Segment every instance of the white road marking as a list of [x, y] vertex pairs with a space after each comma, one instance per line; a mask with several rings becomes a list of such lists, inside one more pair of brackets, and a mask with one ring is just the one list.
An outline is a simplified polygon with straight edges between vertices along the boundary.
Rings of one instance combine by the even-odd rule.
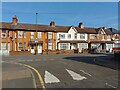
[[81, 75], [74, 72], [70, 70], [66, 69], [69, 74], [71, 75], [74, 80], [79, 80], [88, 79], [86, 77], [82, 76]]
[[92, 77], [92, 75], [88, 73], [83, 70], [80, 70], [80, 71], [89, 76]]
[[118, 88], [107, 83], [105, 83], [106, 85], [111, 87], [114, 88]]
[[52, 74], [50, 72], [46, 71], [45, 72], [45, 79], [44, 77], [45, 83], [56, 83], [60, 82], [60, 80]]

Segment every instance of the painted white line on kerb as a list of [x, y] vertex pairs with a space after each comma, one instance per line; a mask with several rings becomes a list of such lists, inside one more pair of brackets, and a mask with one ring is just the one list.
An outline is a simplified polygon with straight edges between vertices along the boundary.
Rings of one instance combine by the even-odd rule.
[[52, 74], [50, 72], [46, 71], [45, 72], [45, 79], [44, 77], [45, 83], [56, 83], [60, 82], [60, 80]]
[[89, 76], [92, 77], [92, 75], [88, 73], [83, 70], [80, 70], [80, 71]]
[[118, 88], [107, 83], [105, 83], [106, 85], [113, 88]]
[[68, 73], [72, 76], [73, 80], [79, 80], [88, 79], [86, 77], [82, 76], [81, 75], [74, 72], [70, 70], [66, 69]]

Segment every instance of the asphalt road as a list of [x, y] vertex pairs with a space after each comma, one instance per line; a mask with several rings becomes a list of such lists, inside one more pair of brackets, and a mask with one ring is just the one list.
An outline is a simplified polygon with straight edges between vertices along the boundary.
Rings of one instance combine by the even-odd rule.
[[[15, 62], [29, 65], [33, 67], [38, 70], [38, 71], [42, 77], [43, 80], [46, 88], [118, 88], [118, 70], [113, 69], [106, 67], [104, 67], [100, 65], [96, 65], [96, 64], [94, 61], [95, 58], [102, 58], [108, 56], [106, 55], [90, 55], [70, 54], [57, 54], [55, 55], [30, 55], [8, 56], [10, 57], [3, 56], [3, 61], [11, 62], [13, 63]], [[37, 83], [37, 87], [40, 88], [41, 88], [40, 82], [36, 74], [33, 72]], [[9, 71], [9, 65], [4, 65], [3, 63], [3, 72], [7, 70]], [[14, 66], [15, 70], [18, 70], [17, 66]], [[3, 84], [4, 86], [4, 83]]]

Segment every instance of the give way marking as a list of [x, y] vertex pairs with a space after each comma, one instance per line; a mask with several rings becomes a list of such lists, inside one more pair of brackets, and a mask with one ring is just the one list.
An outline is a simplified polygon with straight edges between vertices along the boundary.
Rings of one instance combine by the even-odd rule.
[[74, 81], [75, 80], [79, 80], [88, 79], [86, 77], [82, 76], [79, 74], [70, 70], [66, 69], [69, 74], [70, 74]]
[[44, 79], [45, 83], [56, 83], [60, 82], [60, 80], [52, 74], [50, 72], [46, 71], [45, 72], [45, 78]]

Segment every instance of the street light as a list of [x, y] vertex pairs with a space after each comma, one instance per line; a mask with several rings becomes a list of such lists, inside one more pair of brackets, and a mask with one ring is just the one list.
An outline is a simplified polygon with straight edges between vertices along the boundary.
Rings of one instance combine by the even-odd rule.
[[13, 45], [15, 39], [14, 38], [14, 34], [13, 36], [14, 32], [13, 34], [14, 30], [14, 24], [12, 24], [12, 29], [13, 29], [12, 33], [12, 37], [10, 37], [10, 38], [12, 42], [12, 51], [14, 51], [14, 45], [13, 47], [14, 43]]
[[37, 17], [38, 13], [36, 13], [36, 38], [35, 42], [36, 46], [35, 54], [37, 54], [37, 45], [38, 41], [37, 36]]

